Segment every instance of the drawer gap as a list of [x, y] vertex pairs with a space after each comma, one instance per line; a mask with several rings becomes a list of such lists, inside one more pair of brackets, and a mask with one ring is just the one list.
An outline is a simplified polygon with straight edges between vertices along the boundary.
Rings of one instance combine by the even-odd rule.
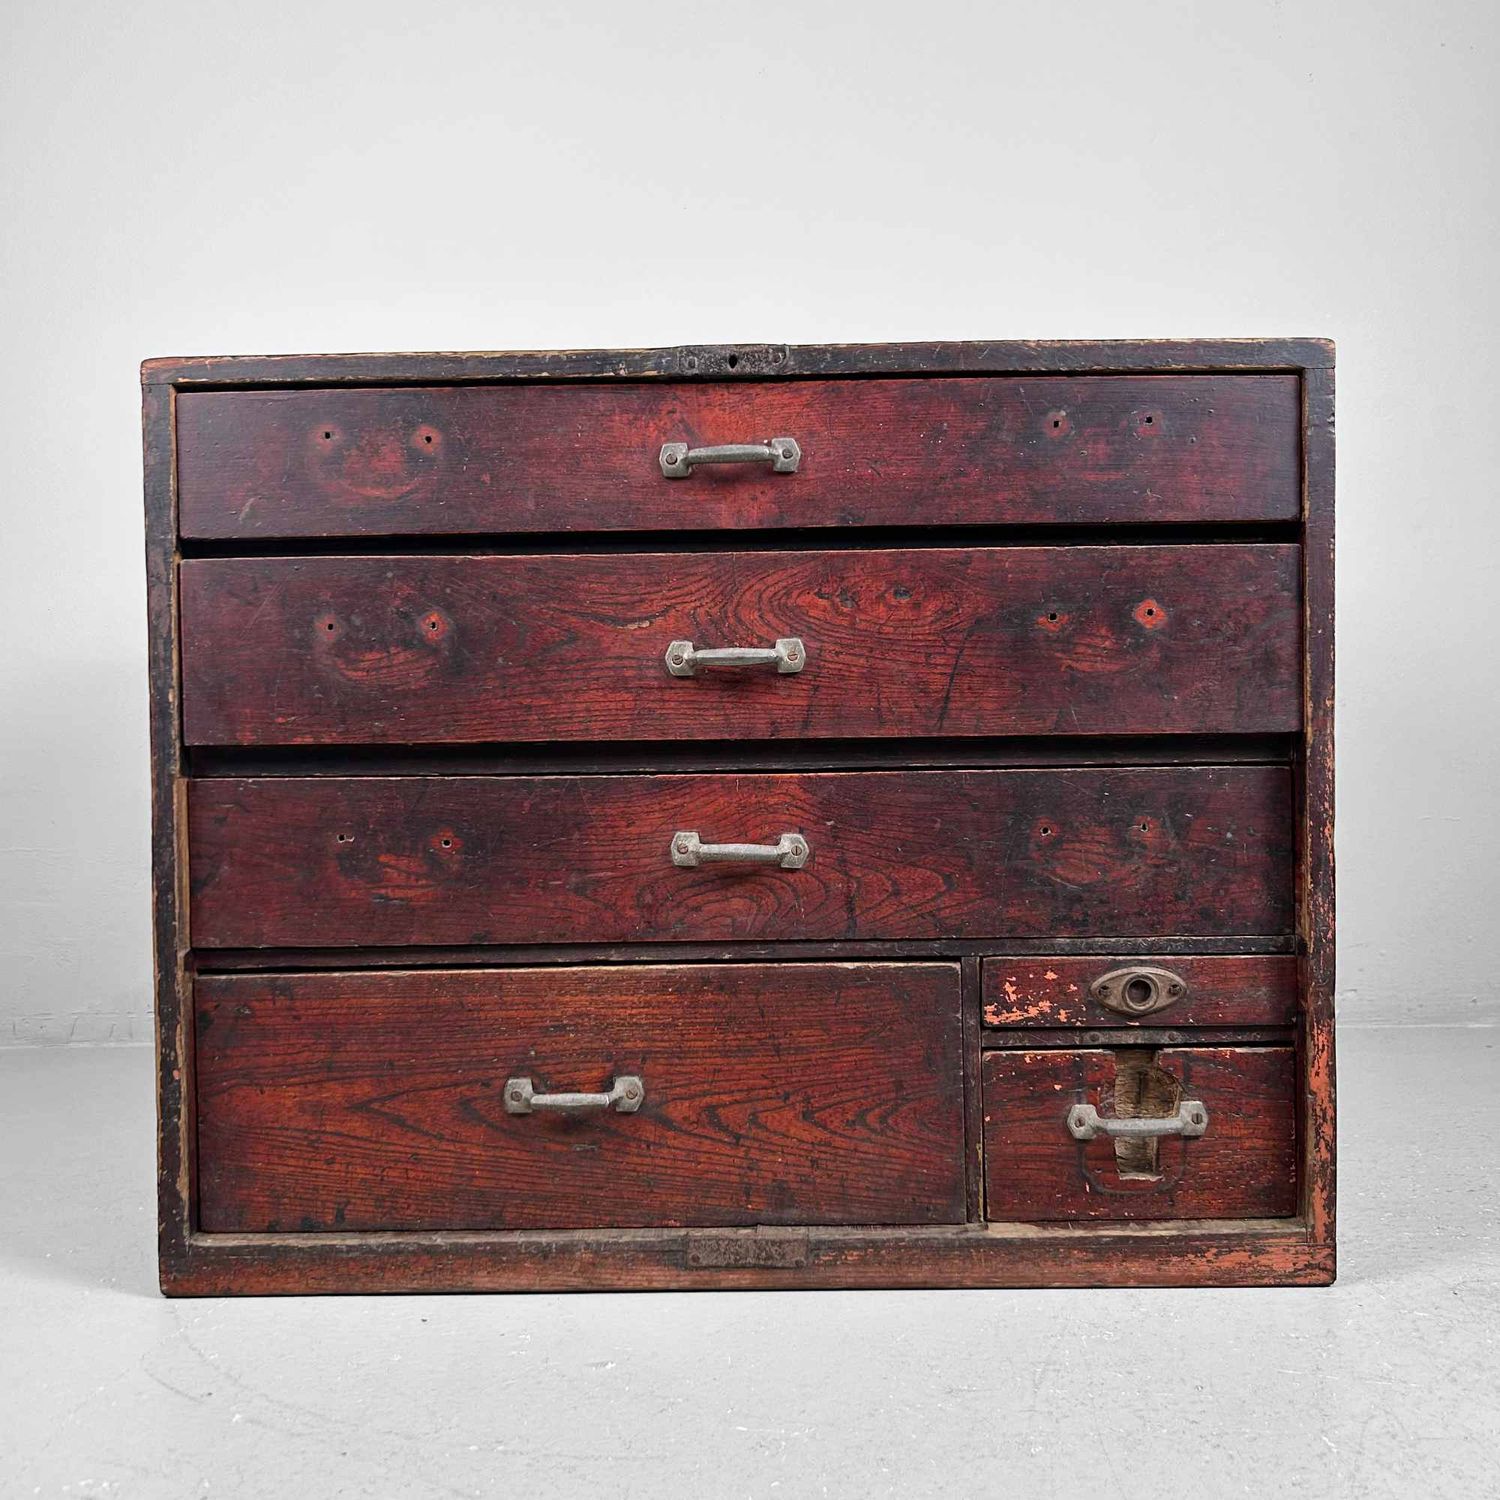
[[229, 539], [182, 537], [179, 551], [184, 558], [397, 555], [407, 556], [567, 554], [571, 555], [822, 550], [940, 549], [944, 547], [1095, 545], [1195, 545], [1209, 543], [1296, 543], [1301, 537], [1300, 521], [1264, 521], [1138, 524], [1102, 523], [1001, 523], [860, 527], [753, 528], [692, 533], [676, 530], [508, 532], [500, 531], [414, 535], [395, 533], [324, 537], [263, 538], [248, 536]]

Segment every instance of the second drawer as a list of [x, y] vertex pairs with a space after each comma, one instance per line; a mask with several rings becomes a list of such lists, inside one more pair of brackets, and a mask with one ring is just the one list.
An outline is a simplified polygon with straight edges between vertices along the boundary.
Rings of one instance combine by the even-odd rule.
[[1284, 766], [1248, 766], [608, 776], [209, 778], [188, 783], [192, 941], [199, 948], [1036, 937], [1283, 935], [1292, 919], [1291, 779]]
[[1291, 732], [1300, 724], [1298, 649], [1299, 550], [1295, 545], [1222, 544], [597, 556], [412, 556], [191, 559], [181, 566], [184, 735], [203, 745], [410, 744], [536, 741]]

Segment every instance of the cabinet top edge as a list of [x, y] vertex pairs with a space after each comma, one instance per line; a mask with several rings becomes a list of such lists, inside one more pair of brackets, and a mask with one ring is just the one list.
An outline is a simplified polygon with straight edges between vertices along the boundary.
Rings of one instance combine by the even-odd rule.
[[140, 371], [142, 385], [187, 387], [509, 381], [513, 380], [691, 380], [832, 378], [871, 376], [1286, 372], [1331, 368], [1336, 360], [1333, 340], [1317, 338], [1254, 338], [1246, 339], [1185, 339], [933, 342], [827, 345], [743, 344], [689, 345], [652, 349], [399, 353], [347, 353], [164, 357], [144, 360]]

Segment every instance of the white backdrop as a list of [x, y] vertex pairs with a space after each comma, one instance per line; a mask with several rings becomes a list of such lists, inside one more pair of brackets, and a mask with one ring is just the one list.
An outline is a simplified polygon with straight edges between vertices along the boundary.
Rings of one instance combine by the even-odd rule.
[[4, 308], [0, 689], [0, 1043], [126, 1041], [149, 1037], [147, 747], [136, 364], [146, 355], [972, 338], [1317, 335], [1339, 340], [1341, 989], [1345, 1022], [1493, 1021], [1498, 1005], [1483, 972], [1497, 913], [1497, 587], [1500, 375], [1497, 371], [1497, 13], [1491, 0], [1007, 4], [603, 4], [47, 3], [8, 7], [0, 51], [0, 285]]

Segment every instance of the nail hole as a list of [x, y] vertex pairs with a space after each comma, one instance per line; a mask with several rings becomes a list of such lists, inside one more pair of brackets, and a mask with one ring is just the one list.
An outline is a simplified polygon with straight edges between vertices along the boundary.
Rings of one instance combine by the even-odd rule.
[[332, 434], [331, 430], [325, 430], [322, 435], [324, 440], [332, 440]]
[[1140, 831], [1145, 832], [1149, 832], [1149, 826], [1148, 822], [1142, 822], [1139, 826]]
[[429, 445], [433, 442], [433, 438], [431, 434], [426, 434], [423, 439], [424, 443]]
[[1148, 415], [1144, 417], [1144, 421], [1148, 426], [1154, 423], [1154, 416]]
[[1040, 834], [1045, 837], [1051, 835], [1052, 831], [1051, 827], [1048, 825], [1042, 825], [1040, 829]]
[[331, 632], [336, 628], [333, 621], [326, 622], [325, 629]]
[[1052, 422], [1052, 427], [1058, 430], [1061, 426], [1061, 420], [1055, 418]]
[[443, 848], [451, 848], [453, 842], [450, 837], [443, 837], [440, 842]]
[[732, 354], [728, 357], [728, 367], [733, 368], [737, 367], [739, 360], [738, 355]]
[[1047, 616], [1048, 620], [1055, 622], [1058, 618], [1058, 614], [1054, 611], [1050, 611]]

